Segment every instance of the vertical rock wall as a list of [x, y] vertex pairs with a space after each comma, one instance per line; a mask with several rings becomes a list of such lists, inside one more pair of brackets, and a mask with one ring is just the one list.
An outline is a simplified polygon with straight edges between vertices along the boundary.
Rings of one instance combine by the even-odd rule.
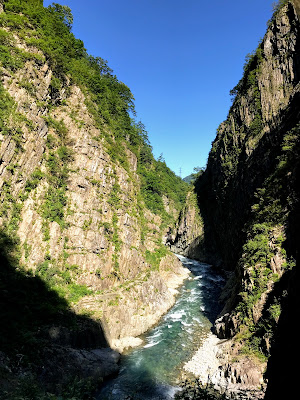
[[[98, 127], [88, 109], [87, 94], [64, 77], [64, 83], [60, 90], [53, 90], [53, 73], [42, 52], [31, 46], [27, 46], [18, 36], [11, 33], [14, 37], [14, 46], [32, 55], [32, 60], [26, 61], [25, 66], [14, 73], [2, 67], [1, 81], [6, 98], [13, 110], [7, 122], [9, 133], [0, 133], [0, 170], [1, 204], [0, 225], [5, 233], [15, 237], [19, 241], [17, 257], [24, 268], [43, 275], [46, 280], [56, 277], [58, 286], [62, 285], [67, 297], [73, 296], [74, 309], [79, 313], [87, 312], [102, 323], [107, 337], [111, 345], [121, 350], [125, 346], [119, 341], [124, 337], [136, 336], [148, 329], [173, 304], [175, 296], [174, 285], [179, 285], [187, 274], [175, 256], [167, 252], [159, 253], [162, 243], [161, 217], [148, 211], [140, 197], [140, 183], [137, 171], [137, 158], [124, 143], [127, 162], [126, 167], [111, 157], [105, 138], [108, 134], [114, 143], [113, 132], [103, 125], [104, 132]], [[169, 214], [179, 215], [172, 201], [166, 198]], [[72, 290], [79, 294], [75, 299]]]
[[203, 220], [206, 248], [217, 253], [228, 270], [234, 271], [224, 290], [225, 307], [215, 324], [215, 333], [222, 339], [233, 338], [232, 356], [243, 365], [248, 354], [260, 363], [269, 357], [276, 345], [281, 318], [286, 318], [288, 299], [294, 295], [292, 283], [299, 251], [294, 238], [300, 235], [293, 222], [299, 213], [299, 132], [300, 112], [299, 105], [300, 95], [299, 90], [300, 68], [299, 1], [289, 1], [277, 10], [269, 23], [267, 32], [255, 52], [248, 56], [243, 77], [231, 93], [234, 97], [227, 119], [220, 125], [209, 156], [207, 169], [195, 184]]

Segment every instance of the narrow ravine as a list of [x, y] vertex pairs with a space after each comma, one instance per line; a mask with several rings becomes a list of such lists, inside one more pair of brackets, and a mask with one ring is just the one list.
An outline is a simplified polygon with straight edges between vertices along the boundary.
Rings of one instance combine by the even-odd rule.
[[219, 310], [218, 298], [224, 279], [210, 265], [186, 258], [182, 256], [178, 256], [182, 262], [190, 271], [189, 277], [180, 288], [176, 303], [162, 319], [157, 326], [141, 337], [144, 341], [143, 345], [130, 351], [122, 357], [120, 373], [118, 377], [106, 383], [99, 394], [96, 400], [121, 400], [126, 399], [143, 400], [158, 399], [165, 400], [172, 399], [177, 390], [183, 364], [189, 360], [201, 342], [211, 330], [212, 323]]

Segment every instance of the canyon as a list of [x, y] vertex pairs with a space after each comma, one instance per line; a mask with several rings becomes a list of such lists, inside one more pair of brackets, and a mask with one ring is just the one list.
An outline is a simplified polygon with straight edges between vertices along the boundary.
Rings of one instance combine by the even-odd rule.
[[[195, 182], [195, 189], [202, 216], [202, 231], [196, 240], [201, 241], [206, 261], [221, 265], [228, 271], [229, 277], [221, 296], [224, 306], [214, 325], [214, 332], [220, 340], [228, 341], [224, 349], [229, 358], [220, 362], [219, 378], [214, 377], [215, 382], [227, 376], [226, 386], [245, 387], [255, 381], [256, 388], [264, 381], [268, 383], [265, 399], [290, 398], [296, 395], [292, 381], [295, 374], [291, 368], [293, 356], [292, 343], [287, 337], [293, 338], [292, 320], [294, 311], [299, 303], [297, 292], [299, 277], [296, 266], [299, 256], [299, 67], [299, 1], [280, 2], [268, 24], [267, 32], [255, 51], [247, 56], [243, 77], [231, 92], [233, 102], [226, 120], [220, 124], [210, 152], [206, 170]], [[182, 239], [190, 235], [186, 221], [188, 217], [183, 215], [177, 229], [171, 240], [172, 246], [180, 245]], [[182, 254], [189, 255], [189, 247], [184, 245]], [[198, 249], [198, 260], [204, 258]], [[253, 398], [262, 398], [263, 393]]]
[[[130, 117], [134, 114], [133, 97], [129, 89], [115, 77], [105, 61], [88, 55], [82, 43], [71, 34], [71, 15], [68, 7], [56, 5], [45, 8], [42, 1], [17, 2], [12, 0], [0, 0], [0, 176], [1, 198], [0, 215], [1, 307], [0, 374], [1, 394], [12, 400], [33, 391], [31, 398], [47, 399], [52, 395], [83, 399], [88, 386], [90, 394], [106, 379], [118, 373], [120, 354], [142, 343], [139, 336], [155, 325], [174, 304], [180, 287], [190, 275], [174, 253], [213, 265], [227, 280], [220, 299], [223, 309], [214, 322], [213, 334], [203, 346], [218, 364], [211, 382], [222, 391], [226, 387], [238, 398], [273, 398], [293, 395], [292, 347], [296, 342], [293, 324], [299, 303], [297, 262], [299, 257], [299, 44], [300, 0], [280, 1], [256, 51], [248, 55], [241, 80], [231, 92], [233, 101], [226, 120], [220, 124], [208, 158], [207, 168], [196, 180], [192, 188], [168, 169], [163, 159], [155, 160], [144, 126]], [[193, 370], [194, 376], [207, 376], [210, 372]], [[190, 368], [202, 357], [200, 348]], [[281, 364], [292, 367], [282, 369]]]

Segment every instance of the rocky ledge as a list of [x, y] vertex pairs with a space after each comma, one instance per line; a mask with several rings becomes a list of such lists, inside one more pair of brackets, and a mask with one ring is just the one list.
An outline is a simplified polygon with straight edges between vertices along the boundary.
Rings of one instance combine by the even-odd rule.
[[252, 358], [245, 356], [239, 356], [235, 361], [233, 357], [234, 350], [236, 347], [231, 340], [223, 340], [210, 333], [190, 360], [184, 366], [184, 370], [198, 378], [203, 385], [212, 384], [218, 391], [227, 393], [233, 398], [241, 400], [245, 399], [252, 400], [264, 399], [265, 388], [263, 381], [263, 373], [265, 365], [258, 365]]
[[99, 319], [104, 331], [107, 342], [111, 348], [121, 353], [127, 348], [137, 346], [141, 344], [141, 340], [137, 337], [145, 332], [157, 323], [164, 314], [173, 306], [178, 292], [177, 289], [189, 275], [189, 270], [182, 265], [175, 255], [170, 254], [161, 259], [159, 270], [149, 271], [148, 275], [142, 275], [140, 279], [137, 279], [128, 286], [124, 285], [115, 290], [102, 294], [85, 297], [82, 301], [77, 304], [75, 311], [86, 310], [94, 314], [100, 312]]

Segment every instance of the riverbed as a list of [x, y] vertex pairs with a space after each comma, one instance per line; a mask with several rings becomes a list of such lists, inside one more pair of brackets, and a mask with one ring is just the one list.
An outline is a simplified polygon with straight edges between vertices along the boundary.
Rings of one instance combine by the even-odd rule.
[[177, 256], [181, 261], [191, 272], [180, 289], [174, 306], [165, 314], [157, 325], [141, 337], [144, 344], [122, 355], [120, 373], [116, 378], [108, 381], [97, 396], [97, 400], [171, 400], [179, 389], [178, 385], [184, 365], [193, 355], [211, 331], [212, 323], [220, 310], [220, 306], [218, 300], [221, 289], [224, 283], [223, 277], [210, 265], [186, 258], [182, 256]]

